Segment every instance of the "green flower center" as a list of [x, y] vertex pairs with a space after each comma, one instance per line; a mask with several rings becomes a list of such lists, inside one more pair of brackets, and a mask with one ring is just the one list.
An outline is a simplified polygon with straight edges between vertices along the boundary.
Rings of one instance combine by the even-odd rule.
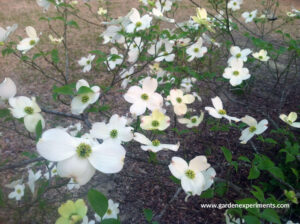
[[241, 54], [239, 52], [236, 56], [236, 58], [240, 58], [241, 56]]
[[194, 179], [196, 175], [194, 171], [189, 169], [189, 170], [186, 171], [185, 174], [188, 178], [193, 179]]
[[110, 209], [108, 209], [106, 213], [109, 215], [113, 214], [112, 213], [112, 210]]
[[138, 27], [142, 26], [142, 23], [140, 21], [136, 23], [136, 27]]
[[182, 99], [179, 97], [177, 97], [176, 100], [179, 104], [180, 103], [182, 102]]
[[113, 129], [110, 133], [111, 138], [113, 138], [113, 139], [117, 137], [118, 135], [118, 131], [115, 129]]
[[144, 93], [144, 94], [141, 95], [141, 98], [146, 101], [147, 99], [148, 101], [149, 97], [148, 95]]
[[36, 41], [34, 40], [32, 40], [28, 43], [32, 46], [35, 45]]
[[250, 128], [249, 126], [249, 131], [252, 133], [256, 131], [256, 127], [255, 126], [251, 126]]
[[160, 141], [157, 139], [156, 139], [152, 141], [152, 145], [155, 146], [159, 146], [160, 145]]
[[89, 100], [89, 96], [85, 95], [84, 96], [83, 95], [81, 99], [82, 103], [87, 103]]
[[238, 76], [239, 75], [239, 71], [234, 71], [233, 74], [234, 76]]
[[77, 151], [78, 156], [81, 158], [88, 158], [90, 155], [92, 151], [91, 146], [87, 144], [83, 143], [81, 143], [77, 148], [76, 153]]
[[89, 59], [86, 63], [86, 64], [90, 64], [91, 62]]
[[34, 113], [34, 109], [33, 108], [28, 106], [29, 107], [25, 107], [24, 109], [25, 113], [29, 114], [30, 115]]
[[260, 56], [257, 58], [262, 59], [263, 59], [263, 56]]
[[234, 6], [238, 4], [236, 3], [235, 1], [233, 4]]
[[153, 128], [154, 127], [158, 127], [159, 126], [159, 122], [157, 120], [153, 120], [152, 123]]
[[168, 55], [168, 52], [165, 51], [163, 55], [166, 56]]
[[197, 53], [199, 52], [199, 48], [194, 48], [194, 52]]
[[57, 173], [57, 169], [53, 169], [52, 172], [53, 174]]
[[20, 194], [21, 194], [21, 190], [19, 189], [17, 189], [17, 193]]
[[192, 123], [196, 123], [197, 121], [197, 119], [196, 118], [192, 118], [191, 121]]
[[226, 110], [222, 109], [217, 112], [221, 115], [226, 115]]

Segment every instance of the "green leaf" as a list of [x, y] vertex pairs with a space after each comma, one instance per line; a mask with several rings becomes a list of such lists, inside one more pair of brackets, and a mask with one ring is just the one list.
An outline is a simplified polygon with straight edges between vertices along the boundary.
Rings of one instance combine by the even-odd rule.
[[53, 91], [55, 93], [61, 94], [64, 95], [72, 95], [74, 94], [73, 90], [74, 89], [69, 86], [67, 84], [66, 86], [58, 87], [54, 88]]
[[86, 86], [81, 86], [77, 92], [78, 95], [89, 93], [94, 93], [94, 91], [90, 88]]
[[169, 176], [170, 179], [175, 183], [180, 185], [181, 183], [180, 179], [177, 179], [177, 178], [173, 176]]
[[79, 27], [79, 25], [77, 24], [78, 23], [73, 20], [71, 20], [66, 23], [66, 24], [73, 27], [78, 29]]
[[0, 206], [3, 207], [5, 205], [4, 200], [3, 193], [0, 187]]
[[284, 181], [285, 178], [283, 173], [281, 169], [277, 167], [272, 167], [267, 170], [274, 175], [276, 177]]
[[98, 191], [94, 189], [90, 189], [88, 193], [88, 200], [91, 206], [96, 213], [102, 218], [106, 212], [108, 208], [108, 201], [106, 197], [101, 193]]
[[227, 191], [228, 187], [226, 183], [227, 182], [220, 182], [216, 184], [215, 187], [215, 192], [216, 192], [218, 196], [222, 197]]
[[143, 212], [145, 217], [148, 222], [151, 222], [153, 217], [153, 213], [151, 209], [143, 209]]
[[240, 200], [236, 200], [234, 201], [238, 204], [255, 204], [257, 201], [253, 198], [245, 198]]
[[40, 119], [37, 124], [35, 129], [36, 135], [36, 142], [38, 142], [41, 137], [42, 133], [42, 122]]
[[200, 198], [213, 198], [214, 196], [214, 190], [211, 188], [201, 193]]
[[252, 185], [253, 188], [257, 190], [255, 191], [251, 191], [251, 192], [254, 196], [255, 197], [261, 202], [264, 202], [265, 201], [264, 194], [264, 193], [258, 186]]
[[245, 156], [241, 156], [237, 159], [245, 162], [247, 162], [251, 163], [251, 161]]
[[249, 179], [257, 179], [260, 175], [260, 171], [256, 166], [252, 166], [249, 173], [248, 178]]
[[5, 117], [10, 116], [10, 110], [6, 108], [2, 109], [0, 109], [0, 118], [4, 118]]
[[59, 62], [59, 54], [57, 49], [53, 49], [51, 52], [51, 57], [53, 62], [56, 64]]
[[221, 150], [222, 150], [226, 160], [230, 163], [232, 160], [232, 154], [230, 150], [223, 146], [222, 145]]
[[261, 223], [259, 219], [257, 217], [249, 215], [245, 216], [243, 218], [247, 224], [256, 224]]
[[120, 221], [116, 219], [105, 219], [101, 221], [101, 224], [120, 224]]
[[262, 212], [261, 217], [270, 222], [278, 224], [282, 224], [281, 223], [280, 219], [277, 213], [274, 209], [266, 209]]

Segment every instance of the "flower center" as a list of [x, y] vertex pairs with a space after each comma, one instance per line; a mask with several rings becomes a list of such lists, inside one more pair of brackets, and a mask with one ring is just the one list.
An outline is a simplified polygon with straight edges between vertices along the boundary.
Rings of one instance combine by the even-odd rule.
[[234, 76], [238, 76], [239, 75], [239, 71], [234, 71], [233, 74]]
[[21, 190], [19, 189], [17, 189], [17, 193], [20, 194], [21, 194]]
[[156, 139], [152, 141], [152, 145], [155, 146], [159, 146], [160, 145], [160, 141], [157, 139]]
[[91, 146], [87, 144], [83, 143], [81, 143], [77, 148], [76, 153], [77, 151], [77, 155], [81, 158], [88, 158], [90, 155], [92, 151]]
[[168, 55], [168, 52], [165, 51], [163, 55], [166, 56]]
[[221, 115], [226, 115], [226, 111], [227, 110], [221, 109], [217, 112]]
[[192, 123], [196, 123], [197, 121], [197, 119], [196, 118], [192, 118], [191, 121]]
[[89, 100], [89, 96], [85, 95], [84, 96], [83, 95], [81, 99], [82, 103], [87, 103]]
[[25, 113], [29, 114], [30, 115], [34, 113], [34, 109], [33, 108], [28, 106], [29, 107], [25, 107], [24, 109]]
[[142, 26], [142, 22], [138, 21], [136, 24], [136, 27], [141, 27]]
[[263, 56], [260, 56], [257, 58], [262, 59], [263, 59]]
[[199, 52], [199, 48], [194, 48], [194, 52], [197, 53]]
[[112, 210], [110, 209], [108, 209], [106, 213], [109, 215], [113, 214], [112, 213]]
[[145, 100], [145, 101], [149, 99], [149, 96], [148, 95], [144, 93], [144, 94], [141, 95], [141, 99]]
[[236, 56], [236, 58], [240, 58], [241, 57], [241, 53], [238, 53]]
[[52, 172], [53, 174], [57, 173], [57, 169], [53, 169]]
[[195, 172], [194, 171], [189, 169], [189, 170], [186, 171], [185, 174], [188, 178], [193, 179], [195, 178]]
[[154, 127], [158, 127], [159, 126], [159, 122], [157, 120], [153, 120], [152, 123], [153, 128]]
[[235, 6], [238, 4], [235, 2], [232, 4]]
[[36, 41], [35, 43], [35, 40], [32, 40], [28, 43], [32, 46], [35, 45]]
[[177, 97], [176, 100], [179, 104], [180, 103], [182, 102], [182, 99], [179, 97]]
[[115, 138], [118, 136], [118, 131], [115, 129], [113, 129], [110, 133], [110, 137], [114, 139]]
[[89, 60], [85, 63], [88, 65], [92, 62]]
[[252, 133], [256, 131], [256, 127], [255, 126], [251, 126], [250, 128], [249, 126], [249, 131]]

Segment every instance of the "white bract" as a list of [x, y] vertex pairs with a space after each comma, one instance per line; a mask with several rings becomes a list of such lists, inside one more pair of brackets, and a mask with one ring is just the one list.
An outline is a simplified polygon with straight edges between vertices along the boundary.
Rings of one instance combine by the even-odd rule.
[[[206, 180], [204, 174], [203, 176], [203, 171], [206, 171], [210, 166], [205, 156], [197, 156], [188, 163], [186, 161], [179, 157], [172, 157], [172, 160], [170, 166], [169, 164], [169, 168], [173, 176], [181, 180], [181, 185], [183, 189], [187, 194], [192, 195], [201, 195], [202, 191], [204, 191], [205, 187], [209, 186], [210, 182], [206, 183]], [[210, 173], [207, 173], [207, 177], [211, 176]]]
[[252, 22], [255, 17], [256, 19], [257, 11], [258, 10], [254, 10], [251, 12], [244, 12], [242, 15], [242, 16], [245, 20], [245, 24], [246, 23]]
[[30, 169], [28, 171], [28, 181], [27, 183], [33, 195], [35, 191], [35, 183], [41, 176], [41, 170], [39, 170], [39, 171], [35, 173]]
[[231, 60], [231, 63], [229, 67], [225, 68], [225, 70], [223, 74], [223, 77], [230, 80], [231, 81], [229, 81], [232, 86], [236, 86], [241, 84], [242, 82], [243, 81], [249, 79], [251, 76], [248, 69], [243, 67], [243, 63], [242, 59], [239, 59], [235, 58]]
[[300, 122], [295, 122], [297, 119], [297, 113], [293, 112], [290, 112], [288, 116], [284, 114], [282, 114], [279, 116], [281, 120], [288, 124], [289, 125], [296, 128], [300, 128]]
[[24, 184], [19, 184], [14, 187], [14, 191], [9, 194], [8, 197], [10, 199], [16, 198], [14, 199], [18, 201], [24, 196], [24, 192], [25, 186]]
[[42, 7], [44, 12], [48, 10], [51, 4], [48, 0], [36, 0], [37, 4], [41, 7]]
[[68, 190], [77, 189], [81, 188], [80, 187], [80, 185], [79, 184], [75, 182], [73, 178], [72, 177], [67, 185]]
[[241, 121], [249, 126], [249, 127], [243, 130], [242, 133], [241, 137], [239, 139], [241, 142], [241, 144], [245, 144], [255, 135], [259, 135], [263, 133], [268, 127], [268, 121], [265, 119], [261, 121], [258, 124], [257, 122], [253, 117], [246, 115], [245, 117], [241, 118]]
[[137, 9], [133, 8], [129, 17], [131, 23], [130, 24], [126, 26], [126, 32], [131, 33], [132, 33], [135, 31], [144, 30], [150, 27], [152, 19], [153, 18], [148, 15], [147, 14], [141, 17], [140, 18], [140, 14]]
[[7, 28], [5, 29], [1, 27], [0, 28], [0, 46], [5, 43], [11, 33], [12, 33], [16, 30], [18, 26], [17, 24], [13, 24], [12, 26], [5, 27]]
[[17, 46], [17, 50], [22, 51], [23, 55], [24, 54], [36, 45], [39, 41], [39, 37], [37, 35], [36, 31], [33, 27], [29, 26], [25, 28], [26, 32], [28, 36], [28, 37], [20, 41], [20, 42]]
[[114, 114], [110, 119], [108, 124], [105, 124], [105, 122], [97, 122], [93, 124], [90, 133], [93, 138], [101, 139], [105, 141], [109, 140], [114, 142], [115, 143], [121, 144], [123, 142], [127, 142], [131, 141], [133, 137], [133, 133], [132, 132], [133, 128], [131, 127], [127, 127], [127, 119], [116, 114]]
[[175, 55], [173, 52], [172, 54], [173, 48], [172, 46], [166, 46], [165, 49], [165, 51], [160, 52], [155, 60], [156, 62], [167, 61], [165, 62], [170, 62], [174, 61], [175, 57]]
[[241, 120], [235, 117], [228, 116], [226, 110], [223, 109], [223, 104], [221, 100], [217, 95], [216, 97], [211, 99], [212, 103], [214, 107], [205, 107], [205, 110], [207, 110], [211, 116], [212, 116], [218, 119], [224, 118], [230, 121], [231, 123], [231, 119], [232, 120], [236, 122], [238, 122]]
[[91, 89], [91, 92], [87, 92], [79, 94], [75, 97], [72, 99], [71, 106], [71, 112], [74, 114], [79, 115], [77, 114], [82, 114], [85, 109], [91, 104], [95, 103], [98, 99], [100, 95], [100, 87], [96, 86], [94, 86], [90, 87], [87, 81], [82, 79], [80, 80], [78, 80], [76, 84], [76, 89], [77, 93], [79, 91], [81, 87], [87, 87]]
[[256, 52], [252, 54], [254, 58], [255, 58], [261, 61], [268, 61], [270, 57], [267, 55], [267, 51], [263, 49], [262, 49], [258, 52]]
[[120, 74], [120, 76], [123, 80], [122, 79], [121, 87], [125, 89], [130, 81], [131, 81], [131, 76], [134, 72], [134, 68], [133, 66], [131, 67], [127, 70], [128, 69], [123, 69]]
[[192, 116], [192, 117], [188, 119], [189, 118], [179, 118], [178, 121], [179, 123], [184, 124], [188, 127], [186, 128], [198, 127], [201, 122], [202, 122], [204, 117], [204, 114], [201, 110], [201, 115], [199, 116]]
[[124, 96], [124, 98], [127, 102], [132, 103], [131, 107], [130, 108], [130, 112], [138, 116], [144, 114], [147, 108], [152, 111], [156, 109], [160, 109], [162, 107], [163, 103], [163, 97], [159, 94], [155, 92], [157, 88], [158, 84], [156, 79], [149, 77], [148, 77], [144, 79], [142, 84], [142, 88], [138, 86], [133, 86], [129, 88], [127, 92]]
[[91, 70], [91, 66], [93, 59], [94, 61], [95, 55], [92, 55], [90, 54], [86, 57], [82, 57], [78, 62], [79, 65], [83, 67], [83, 72], [86, 73], [84, 72], [89, 72]]
[[152, 10], [152, 14], [150, 14], [154, 16], [154, 18], [164, 21], [171, 23], [173, 23], [176, 21], [173, 19], [171, 19], [164, 16], [162, 11], [158, 8], [153, 8]]
[[44, 119], [40, 113], [41, 111], [40, 107], [37, 105], [36, 100], [33, 96], [30, 100], [30, 98], [23, 96], [17, 96], [19, 97], [15, 97], [9, 98], [9, 103], [11, 107], [12, 108], [9, 108], [13, 116], [18, 119], [23, 118], [24, 118], [24, 124], [26, 129], [30, 132], [35, 132], [36, 126], [40, 120], [43, 128], [45, 126], [45, 122]]
[[199, 58], [203, 57], [203, 55], [207, 52], [207, 48], [202, 46], [203, 44], [203, 40], [201, 37], [197, 40], [198, 41], [186, 49], [186, 53], [191, 57], [188, 60], [189, 62], [193, 60], [195, 59], [193, 58]]
[[122, 146], [111, 141], [107, 141], [101, 144], [94, 140], [86, 138], [78, 138], [70, 136], [67, 132], [61, 129], [50, 129], [45, 131], [37, 144], [37, 150], [41, 156], [50, 161], [58, 162], [57, 168], [58, 174], [62, 177], [73, 178], [76, 183], [83, 185], [87, 183], [91, 179], [94, 174], [96, 169], [104, 173], [117, 173], [123, 168], [125, 155], [126, 151]]
[[243, 0], [230, 0], [227, 5], [227, 7], [233, 11], [239, 10], [240, 8], [240, 6], [243, 2]]
[[100, 35], [104, 39], [103, 44], [110, 43], [108, 42], [114, 43], [118, 42], [117, 43], [121, 44], [125, 42], [125, 40], [124, 36], [119, 33], [122, 29], [122, 27], [120, 26], [110, 25], [112, 26], [108, 26], [106, 30]]
[[59, 44], [65, 39], [62, 37], [58, 38], [54, 38], [51, 34], [48, 36], [50, 41], [51, 41], [52, 44]]
[[113, 47], [110, 52], [111, 52], [111, 54], [108, 58], [106, 63], [108, 67], [109, 70], [111, 70], [115, 69], [117, 65], [120, 65], [123, 61], [123, 56], [122, 54], [118, 54], [118, 50], [117, 49]]
[[195, 98], [193, 95], [189, 94], [184, 95], [183, 91], [179, 89], [173, 89], [170, 91], [170, 95], [167, 98], [167, 100], [171, 101], [172, 105], [173, 105], [175, 114], [180, 116], [186, 114], [187, 110], [187, 105], [185, 104], [190, 104], [194, 102]]
[[15, 96], [17, 92], [17, 88], [15, 84], [12, 79], [11, 79], [7, 77], [0, 83], [0, 101], [8, 100], [10, 98]]
[[163, 14], [166, 11], [170, 11], [172, 7], [172, 5], [173, 3], [169, 0], [157, 0], [155, 4], [156, 8], [162, 12]]
[[106, 15], [107, 13], [107, 9], [102, 9], [104, 8], [100, 7], [97, 12], [99, 14], [97, 15], [103, 16], [101, 15]]
[[128, 55], [128, 62], [133, 63], [135, 63], [136, 62], [141, 51], [142, 51], [143, 43], [141, 40], [141, 37], [138, 37], [134, 38], [133, 42], [128, 45], [130, 46], [125, 45], [126, 48], [129, 48]]
[[249, 49], [249, 48], [241, 50], [238, 46], [233, 46], [230, 48], [230, 52], [232, 56], [232, 57], [229, 58], [228, 63], [230, 65], [235, 65], [233, 64], [237, 61], [233, 59], [239, 59], [243, 61], [244, 62], [248, 61], [247, 60], [247, 56], [251, 53], [253, 52]]
[[108, 202], [108, 208], [102, 219], [102, 220], [109, 219], [117, 219], [118, 217], [119, 211], [120, 213], [118, 206], [119, 208], [119, 203], [114, 203], [113, 200], [109, 199]]
[[151, 151], [155, 153], [156, 153], [162, 150], [166, 150], [168, 149], [172, 151], [176, 151], [178, 150], [180, 146], [180, 142], [179, 142], [176, 144], [161, 144], [161, 142], [157, 139], [156, 139], [152, 141], [142, 134], [135, 132], [134, 135], [134, 140], [142, 144], [141, 147], [142, 150], [147, 151]]
[[197, 82], [196, 81], [196, 79], [192, 77], [188, 77], [183, 79], [182, 80], [180, 86], [183, 91], [186, 92], [190, 92], [192, 87], [193, 87], [193, 83]]

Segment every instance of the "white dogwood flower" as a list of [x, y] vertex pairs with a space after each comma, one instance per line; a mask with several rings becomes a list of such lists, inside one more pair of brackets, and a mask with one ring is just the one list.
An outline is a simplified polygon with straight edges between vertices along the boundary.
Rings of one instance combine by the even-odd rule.
[[145, 130], [159, 130], [161, 131], [167, 129], [170, 125], [170, 117], [166, 115], [157, 109], [153, 111], [151, 115], [147, 116], [142, 116], [141, 118], [141, 122], [140, 127]]
[[190, 104], [194, 102], [195, 101], [195, 97], [193, 95], [189, 94], [184, 95], [183, 91], [179, 89], [173, 89], [170, 91], [170, 95], [167, 98], [167, 100], [171, 101], [172, 105], [173, 105], [175, 114], [180, 116], [186, 114], [187, 110], [187, 105], [185, 104]]
[[191, 92], [191, 88], [193, 87], [193, 82], [194, 84], [197, 80], [193, 77], [188, 77], [183, 79], [182, 78], [180, 86], [183, 91], [186, 92]]
[[157, 8], [153, 8], [152, 11], [151, 15], [155, 16], [153, 17], [159, 20], [165, 21], [166, 22], [173, 23], [176, 21], [173, 19], [171, 19], [164, 16], [162, 11], [160, 10], [162, 9]]
[[34, 173], [31, 168], [30, 170], [29, 168], [28, 173], [28, 181], [27, 183], [33, 195], [35, 191], [35, 183], [41, 176], [41, 170], [37, 171], [39, 172]]
[[89, 72], [91, 70], [91, 66], [93, 59], [94, 61], [95, 55], [92, 55], [90, 54], [86, 57], [82, 57], [78, 62], [79, 65], [83, 67], [83, 72], [86, 73], [84, 72]]
[[128, 45], [130, 46], [125, 45], [126, 48], [129, 48], [128, 55], [128, 62], [133, 63], [135, 63], [136, 62], [141, 51], [142, 51], [143, 43], [141, 40], [141, 37], [138, 37], [134, 38], [133, 42]]
[[41, 156], [50, 161], [58, 162], [57, 168], [58, 174], [62, 177], [73, 178], [76, 183], [83, 185], [87, 183], [91, 179], [94, 174], [96, 169], [104, 173], [117, 173], [123, 168], [125, 155], [126, 151], [122, 146], [111, 141], [107, 141], [101, 144], [94, 140], [89, 138], [78, 138], [70, 136], [67, 132], [61, 129], [56, 128], [47, 130], [43, 133], [41, 138], [37, 144], [37, 150]]
[[210, 166], [205, 156], [197, 156], [188, 163], [186, 161], [179, 157], [172, 157], [172, 160], [170, 166], [169, 164], [169, 168], [173, 176], [181, 180], [181, 185], [183, 189], [187, 194], [194, 195], [201, 195], [202, 191], [203, 191], [206, 184], [205, 178], [202, 171], [203, 171], [207, 170]]
[[121, 26], [111, 25], [112, 26], [108, 26], [106, 30], [100, 35], [104, 39], [103, 44], [106, 44], [110, 42], [113, 43], [117, 43], [121, 44], [125, 42], [125, 38], [124, 37], [120, 32], [122, 29], [122, 27]]
[[235, 65], [233, 64], [237, 61], [235, 60], [233, 59], [240, 59], [244, 62], [248, 61], [247, 60], [247, 56], [251, 53], [253, 52], [249, 49], [249, 48], [241, 50], [238, 46], [233, 46], [230, 48], [230, 52], [232, 56], [232, 57], [229, 58], [228, 63], [230, 65]]
[[7, 28], [5, 29], [1, 27], [0, 28], [0, 46], [6, 42], [10, 34], [14, 32], [17, 28], [18, 26], [17, 24], [13, 24], [12, 26], [5, 27]]
[[179, 118], [178, 121], [179, 123], [184, 124], [188, 127], [186, 128], [198, 127], [201, 122], [202, 122], [204, 117], [204, 114], [201, 110], [201, 115], [199, 116], [192, 116], [192, 117], [188, 119], [189, 118]]
[[141, 17], [139, 12], [137, 9], [133, 8], [130, 15], [129, 14], [129, 18], [131, 22], [130, 24], [126, 26], [126, 32], [131, 33], [132, 33], [135, 31], [144, 30], [150, 27], [152, 19], [152, 17], [151, 17], [147, 14]]
[[80, 88], [84, 86], [90, 88], [92, 92], [83, 93], [78, 95], [72, 99], [71, 106], [71, 112], [74, 114], [79, 115], [77, 114], [82, 114], [85, 109], [91, 104], [95, 103], [98, 99], [100, 95], [100, 87], [96, 86], [94, 86], [90, 87], [87, 81], [82, 79], [80, 80], [78, 80], [76, 84], [76, 89], [77, 93], [80, 89]]
[[123, 56], [122, 54], [118, 54], [118, 50], [117, 49], [113, 47], [113, 49], [112, 47], [110, 51], [111, 55], [108, 58], [106, 63], [108, 67], [109, 70], [111, 70], [115, 69], [117, 65], [120, 65], [123, 61]]
[[257, 9], [255, 10], [254, 10], [251, 12], [246, 12], [242, 13], [242, 17], [245, 19], [245, 23], [247, 23], [252, 22], [254, 18], [256, 18], [257, 13]]
[[163, 13], [171, 10], [173, 2], [172, 4], [172, 1], [168, 0], [157, 0], [155, 4], [156, 8], [158, 9]]
[[223, 109], [223, 104], [221, 100], [217, 95], [216, 97], [211, 99], [212, 103], [214, 107], [205, 107], [205, 110], [207, 110], [211, 116], [212, 116], [218, 119], [224, 118], [230, 121], [231, 123], [231, 119], [232, 120], [236, 122], [238, 122], [241, 120], [235, 117], [228, 116], [226, 110]]
[[193, 60], [195, 59], [193, 58], [199, 58], [203, 57], [203, 55], [207, 52], [207, 48], [202, 46], [203, 44], [203, 40], [201, 37], [197, 40], [198, 41], [186, 49], [186, 53], [191, 57], [188, 60], [189, 62]]
[[165, 51], [160, 52], [155, 60], [155, 62], [159, 62], [164, 61], [170, 62], [174, 61], [175, 57], [175, 55], [173, 52], [172, 54], [173, 48], [172, 46], [168, 46], [168, 48], [166, 45], [165, 50]]
[[229, 81], [232, 86], [236, 86], [241, 84], [242, 82], [243, 81], [249, 79], [251, 76], [248, 69], [243, 67], [243, 62], [241, 59], [237, 59], [235, 58], [231, 60], [231, 63], [229, 67], [225, 68], [223, 75], [224, 78], [229, 79]]
[[230, 0], [227, 5], [227, 7], [233, 11], [239, 10], [240, 8], [240, 6], [243, 2], [243, 0]]
[[267, 55], [267, 51], [263, 49], [262, 49], [258, 52], [256, 52], [252, 54], [254, 58], [255, 58], [261, 61], [268, 61], [270, 57]]
[[23, 55], [24, 54], [36, 45], [39, 41], [39, 37], [37, 35], [36, 31], [33, 27], [29, 26], [25, 28], [26, 32], [28, 36], [28, 37], [20, 41], [20, 42], [17, 46], [17, 50], [22, 51]]
[[98, 15], [103, 16], [101, 15], [106, 15], [107, 13], [107, 9], [105, 9], [101, 7], [100, 7], [97, 12]]
[[142, 150], [147, 151], [151, 151], [155, 153], [156, 153], [162, 150], [166, 150], [168, 149], [172, 151], [176, 151], [178, 150], [180, 146], [180, 142], [179, 142], [176, 144], [163, 144], [157, 139], [156, 139], [152, 141], [142, 134], [135, 132], [134, 135], [134, 140], [142, 144], [141, 147]]
[[108, 124], [105, 124], [105, 122], [97, 122], [92, 125], [92, 128], [90, 132], [91, 136], [98, 139], [102, 139], [105, 141], [110, 140], [114, 142], [119, 144], [123, 142], [127, 142], [131, 141], [133, 137], [133, 133], [132, 132], [133, 128], [131, 127], [127, 127], [127, 119], [116, 114], [114, 114], [110, 119]]
[[263, 133], [268, 127], [268, 121], [265, 119], [261, 121], [258, 124], [257, 122], [253, 117], [246, 115], [245, 117], [241, 118], [241, 121], [249, 126], [249, 127], [243, 130], [242, 133], [241, 137], [239, 139], [241, 142], [241, 144], [245, 144], [255, 135], [259, 135]]
[[118, 217], [119, 211], [120, 213], [118, 206], [119, 208], [119, 203], [115, 203], [113, 200], [109, 199], [108, 202], [108, 208], [102, 219], [102, 220], [109, 219], [117, 219]]
[[120, 77], [123, 79], [121, 85], [122, 88], [125, 89], [130, 81], [131, 81], [131, 76], [134, 72], [135, 68], [134, 70], [134, 66], [132, 66], [128, 69], [130, 70], [124, 69], [122, 70], [120, 74]]
[[51, 34], [48, 36], [50, 41], [51, 41], [52, 44], [59, 44], [65, 39], [62, 37], [58, 38], [54, 38]]
[[163, 104], [163, 97], [159, 94], [155, 92], [157, 88], [158, 84], [156, 79], [149, 77], [148, 77], [143, 80], [142, 84], [142, 88], [138, 86], [133, 86], [129, 88], [127, 92], [124, 96], [124, 98], [127, 102], [132, 103], [131, 107], [130, 108], [130, 112], [138, 116], [143, 114], [146, 110], [146, 108], [147, 108], [152, 111], [156, 109], [160, 109]]
[[40, 113], [42, 111], [36, 102], [36, 100], [33, 96], [31, 99], [27, 97], [23, 96], [17, 96], [19, 97], [15, 97], [9, 98], [9, 103], [11, 107], [12, 108], [9, 108], [13, 116], [18, 119], [23, 118], [24, 118], [24, 124], [26, 129], [30, 132], [35, 132], [36, 126], [40, 120], [43, 128], [45, 126], [45, 122], [44, 119]]
[[46, 0], [36, 0], [37, 4], [41, 7], [42, 7], [44, 12], [48, 10], [49, 10], [50, 5], [51, 5], [50, 1]]
[[24, 196], [24, 192], [25, 186], [24, 184], [19, 184], [14, 187], [14, 191], [9, 194], [8, 197], [9, 199], [13, 199], [14, 197], [17, 201], [22, 200], [20, 199]]
[[10, 98], [15, 96], [17, 92], [17, 88], [15, 84], [12, 79], [11, 79], [7, 77], [0, 83], [0, 101], [8, 100]]
[[214, 179], [216, 175], [216, 170], [215, 172], [214, 168], [211, 167], [205, 171], [202, 171], [202, 173], [204, 176], [205, 180], [205, 184], [203, 188], [203, 192], [204, 191], [211, 187], [211, 186], [214, 182]]
[[290, 112], [288, 116], [284, 114], [282, 114], [279, 116], [281, 120], [288, 124], [289, 125], [296, 128], [300, 128], [300, 122], [295, 122], [297, 119], [297, 113], [293, 112]]

